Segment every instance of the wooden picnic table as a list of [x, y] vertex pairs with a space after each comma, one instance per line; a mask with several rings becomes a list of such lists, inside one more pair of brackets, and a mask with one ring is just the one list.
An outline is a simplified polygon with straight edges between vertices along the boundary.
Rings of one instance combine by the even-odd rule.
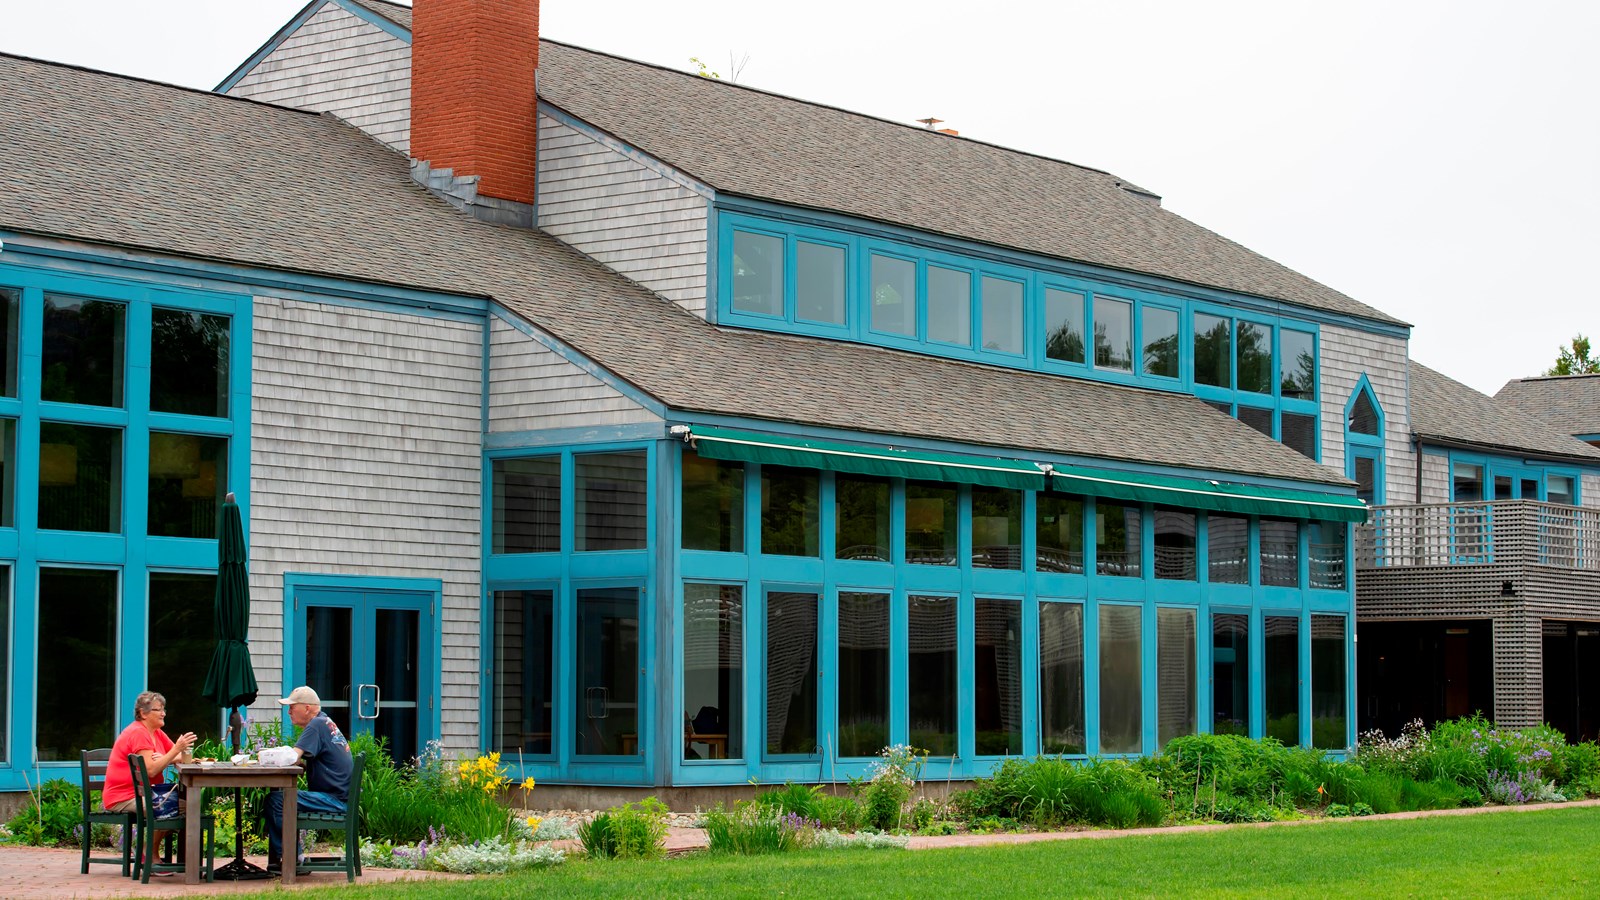
[[297, 777], [305, 771], [300, 764], [281, 767], [219, 763], [211, 765], [192, 763], [178, 766], [179, 781], [187, 790], [185, 837], [185, 884], [199, 884], [202, 864], [200, 843], [203, 808], [201, 789], [209, 787], [258, 788], [279, 788], [283, 790], [283, 833], [286, 859], [282, 868], [282, 883], [294, 884], [297, 829]]

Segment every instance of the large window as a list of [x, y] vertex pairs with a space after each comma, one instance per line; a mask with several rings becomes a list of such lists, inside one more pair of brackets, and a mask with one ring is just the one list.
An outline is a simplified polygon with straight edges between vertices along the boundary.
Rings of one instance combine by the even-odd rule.
[[220, 520], [220, 511], [227, 486], [227, 439], [200, 435], [151, 432], [150, 437], [149, 480], [147, 526], [149, 535], [191, 538], [215, 538]]
[[871, 326], [873, 330], [897, 335], [914, 336], [916, 331], [916, 264], [908, 260], [873, 253], [870, 265], [871, 293]]
[[1157, 660], [1158, 742], [1163, 748], [1171, 738], [1195, 733], [1197, 726], [1197, 703], [1195, 627], [1196, 611], [1192, 609], [1162, 607], [1157, 609]]
[[976, 754], [981, 755], [1019, 755], [1022, 751], [1022, 655], [1021, 603], [1017, 601], [978, 598], [975, 602], [975, 668], [973, 705], [976, 734]]
[[837, 559], [883, 561], [890, 561], [891, 495], [890, 484], [887, 479], [841, 475], [835, 478], [835, 555]]
[[1020, 355], [1024, 353], [1023, 304], [1023, 284], [1011, 280], [985, 276], [982, 280], [982, 349]]
[[576, 481], [577, 550], [586, 551], [642, 549], [646, 546], [648, 485], [646, 473], [647, 452], [640, 450], [608, 453], [581, 454], [575, 455]]
[[1298, 522], [1263, 518], [1260, 523], [1261, 584], [1265, 586], [1294, 587], [1299, 586], [1299, 555]]
[[684, 732], [683, 755], [684, 760], [741, 758], [743, 754], [744, 603], [742, 589], [736, 585], [684, 584], [683, 684]]
[[969, 272], [930, 265], [927, 270], [928, 312], [928, 340], [962, 346], [970, 346], [972, 342], [972, 277]]
[[491, 464], [493, 486], [492, 553], [511, 553], [559, 552], [560, 546], [561, 492], [561, 458], [552, 456], [494, 460]]
[[846, 321], [846, 252], [843, 247], [802, 241], [796, 243], [796, 274], [797, 318], [804, 321], [843, 326]]
[[1142, 538], [1140, 509], [1136, 506], [1125, 506], [1108, 502], [1096, 502], [1096, 570], [1099, 574], [1132, 577], [1139, 577], [1142, 573]]
[[1039, 670], [1040, 750], [1047, 754], [1079, 754], [1085, 751], [1085, 693], [1083, 608], [1080, 604], [1060, 602], [1040, 602], [1039, 607]]
[[972, 534], [973, 566], [981, 568], [1020, 569], [1022, 561], [1022, 495], [1020, 491], [1001, 488], [972, 487]]
[[1142, 307], [1142, 369], [1145, 374], [1177, 379], [1180, 374], [1180, 341], [1177, 310], [1149, 305]]
[[1289, 746], [1300, 744], [1299, 704], [1300, 692], [1299, 617], [1267, 615], [1263, 618], [1264, 654], [1263, 661], [1265, 698], [1266, 736], [1274, 738]]
[[1158, 508], [1153, 515], [1155, 570], [1156, 578], [1176, 580], [1196, 580], [1197, 518], [1195, 513], [1162, 508]]
[[761, 468], [762, 552], [766, 554], [815, 557], [819, 555], [820, 475], [819, 470], [768, 466]]
[[16, 491], [16, 431], [17, 421], [13, 419], [0, 419], [0, 453], [4, 456], [0, 460], [0, 527], [15, 527]]
[[38, 634], [40, 647], [50, 651], [37, 654], [37, 759], [42, 762], [76, 761], [81, 749], [110, 746], [123, 716], [130, 715], [114, 708], [118, 661], [119, 575], [116, 571], [46, 567], [39, 570]]
[[1212, 513], [1207, 515], [1208, 555], [1208, 580], [1213, 583], [1244, 584], [1249, 583], [1249, 519]]
[[12, 687], [11, 647], [12, 593], [11, 566], [0, 565], [0, 762], [11, 761], [10, 746], [8, 740], [9, 728], [3, 726], [10, 721], [10, 699]]
[[152, 411], [216, 417], [228, 416], [230, 324], [229, 317], [156, 307], [152, 313], [152, 327], [150, 407]]
[[958, 492], [956, 487], [948, 484], [910, 481], [905, 484], [906, 553], [908, 562], [921, 564], [953, 566], [957, 564], [958, 530]]
[[1253, 322], [1240, 320], [1237, 324], [1237, 390], [1256, 393], [1271, 394], [1273, 390], [1272, 341], [1272, 327]]
[[1100, 739], [1102, 753], [1140, 753], [1143, 748], [1141, 607], [1136, 606], [1103, 604], [1099, 607]]
[[770, 316], [782, 316], [784, 304], [783, 239], [775, 236], [735, 230], [733, 238], [733, 308], [738, 311]]
[[815, 593], [774, 591], [767, 594], [765, 663], [766, 755], [812, 755], [818, 751], [819, 599]]
[[889, 743], [890, 656], [890, 615], [888, 594], [841, 592], [838, 598], [838, 756], [843, 757], [867, 757], [875, 755]]
[[495, 592], [493, 596], [493, 747], [506, 754], [550, 755], [553, 751], [552, 733], [554, 698], [554, 594], [549, 590], [508, 590]]
[[165, 695], [167, 714], [163, 728], [170, 737], [192, 731], [204, 740], [221, 738], [221, 713], [217, 705], [201, 697], [216, 642], [214, 619], [216, 576], [211, 574], [153, 572], [149, 576], [149, 623], [147, 639], [147, 665], [145, 683]]
[[[1317, 331], [1312, 323], [1269, 313], [1234, 314], [1228, 307], [1146, 287], [1139, 290], [1082, 276], [1040, 271], [1024, 258], [1005, 259], [914, 239], [901, 239], [729, 212], [718, 220], [723, 271], [713, 309], [719, 323], [856, 340], [936, 355], [1035, 370], [1075, 369], [1081, 374], [1172, 389], [1194, 383], [1206, 399], [1232, 404], [1245, 396], [1274, 414], [1292, 407], [1297, 416], [1317, 415]], [[1264, 433], [1301, 438], [1305, 431], [1280, 428], [1276, 418]]]
[[1212, 733], [1249, 736], [1253, 731], [1250, 702], [1250, 681], [1249, 616], [1241, 613], [1217, 613], [1212, 615]]
[[105, 407], [123, 407], [124, 387], [126, 305], [120, 303], [46, 294], [44, 308], [41, 396], [43, 400]]
[[[20, 309], [21, 305], [21, 294], [19, 290], [0, 288], [0, 330], [0, 364], [0, 395], [7, 397], [18, 397], [19, 359], [19, 346], [21, 331]], [[3, 750], [4, 737], [0, 737], [0, 750]], [[0, 759], [6, 758], [0, 752]]]
[[1197, 313], [1194, 317], [1193, 348], [1195, 383], [1226, 388], [1232, 387], [1231, 376], [1231, 331], [1230, 320], [1212, 315]]
[[122, 529], [122, 433], [119, 429], [82, 425], [45, 423], [40, 426], [40, 458], [38, 526], [42, 529], [119, 533]]
[[1084, 569], [1084, 515], [1082, 498], [1064, 495], [1040, 493], [1036, 495], [1036, 564], [1039, 572], [1083, 574]]
[[577, 639], [574, 683], [577, 728], [572, 749], [577, 755], [633, 757], [639, 755], [640, 671], [639, 590], [630, 588], [578, 590], [576, 608]]
[[1132, 304], [1126, 301], [1097, 295], [1094, 302], [1095, 367], [1119, 371], [1131, 371], [1133, 358]]
[[743, 553], [744, 549], [744, 493], [745, 473], [742, 463], [715, 460], [687, 451], [682, 456], [682, 545], [684, 549]]
[[1343, 749], [1349, 745], [1346, 697], [1346, 617], [1334, 615], [1311, 615], [1311, 709], [1313, 746], [1322, 749]]
[[1046, 321], [1045, 354], [1049, 359], [1077, 363], [1085, 363], [1084, 311], [1085, 299], [1082, 294], [1047, 287], [1044, 292]]
[[957, 645], [957, 599], [952, 597], [912, 595], [908, 598], [909, 610], [908, 684], [910, 741], [912, 746], [929, 751], [934, 756], [953, 756], [957, 751], [958, 692]]
[[1316, 400], [1316, 373], [1315, 336], [1309, 333], [1286, 328], [1280, 330], [1280, 395], [1287, 399]]
[[1341, 523], [1319, 522], [1313, 521], [1306, 524], [1308, 534], [1310, 582], [1310, 588], [1329, 590], [1346, 590], [1346, 577], [1347, 556], [1346, 526]]

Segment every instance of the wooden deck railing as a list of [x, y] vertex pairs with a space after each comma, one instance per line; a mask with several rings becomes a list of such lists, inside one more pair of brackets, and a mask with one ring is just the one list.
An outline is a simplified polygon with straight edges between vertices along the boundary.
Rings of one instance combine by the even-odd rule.
[[1355, 559], [1358, 568], [1467, 565], [1536, 565], [1577, 570], [1600, 571], [1600, 510], [1524, 500], [1508, 500], [1465, 503], [1375, 507], [1368, 522], [1356, 529]]

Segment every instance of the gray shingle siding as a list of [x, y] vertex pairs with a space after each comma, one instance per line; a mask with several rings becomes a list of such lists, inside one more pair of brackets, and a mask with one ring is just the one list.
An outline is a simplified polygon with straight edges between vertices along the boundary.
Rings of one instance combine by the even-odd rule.
[[707, 198], [634, 159], [546, 115], [539, 116], [538, 169], [538, 226], [589, 256], [687, 310], [703, 317], [706, 304]]
[[410, 45], [333, 3], [327, 3], [228, 90], [231, 95], [337, 115], [402, 153], [408, 149], [410, 102]]
[[1421, 458], [1422, 480], [1422, 495], [1418, 502], [1424, 504], [1449, 503], [1452, 498], [1449, 461], [1448, 456], [1442, 453], [1424, 451]]
[[489, 432], [515, 432], [545, 429], [605, 426], [654, 422], [661, 419], [598, 378], [496, 317], [491, 320], [490, 408]]
[[1322, 437], [1322, 457], [1324, 464], [1342, 473], [1346, 471], [1345, 408], [1364, 374], [1371, 385], [1385, 418], [1385, 503], [1415, 503], [1415, 462], [1408, 415], [1407, 340], [1338, 326], [1325, 325], [1320, 328]]
[[475, 323], [258, 296], [254, 306], [250, 529], [252, 609], [250, 635], [264, 702], [282, 695], [283, 579], [285, 572], [441, 579], [445, 589], [436, 623], [442, 630], [441, 738], [453, 749], [470, 749], [478, 743], [478, 632], [481, 555], [481, 443], [482, 329]]

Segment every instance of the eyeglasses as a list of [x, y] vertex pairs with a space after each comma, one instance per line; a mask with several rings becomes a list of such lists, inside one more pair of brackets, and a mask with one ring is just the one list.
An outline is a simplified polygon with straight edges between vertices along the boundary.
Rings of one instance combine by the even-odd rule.
[[147, 708], [146, 712], [152, 714], [163, 714], [167, 711], [165, 707], [158, 708], [152, 707], [148, 709]]

